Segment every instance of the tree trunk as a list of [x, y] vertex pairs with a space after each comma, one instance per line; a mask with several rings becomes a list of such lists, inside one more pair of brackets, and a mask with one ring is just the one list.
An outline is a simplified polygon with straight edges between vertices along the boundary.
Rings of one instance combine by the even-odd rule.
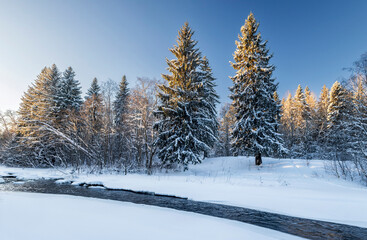
[[258, 166], [262, 164], [262, 162], [261, 153], [256, 153], [255, 156], [255, 164]]

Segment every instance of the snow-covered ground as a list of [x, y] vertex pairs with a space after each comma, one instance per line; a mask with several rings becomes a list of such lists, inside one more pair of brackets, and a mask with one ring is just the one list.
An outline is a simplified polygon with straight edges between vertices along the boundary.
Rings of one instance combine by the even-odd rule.
[[151, 176], [139, 174], [119, 175], [114, 174], [69, 176], [55, 170], [29, 169], [31, 170], [13, 169], [0, 167], [0, 173], [13, 172], [17, 175], [27, 177], [63, 177], [67, 180], [72, 180], [75, 184], [82, 183], [101, 182], [105, 187], [148, 191], [185, 197], [195, 200], [212, 202], [245, 207], [294, 216], [342, 223], [364, 227], [367, 227], [367, 188], [358, 183], [341, 180], [332, 175], [325, 172], [324, 161], [312, 160], [308, 162], [304, 160], [278, 159], [264, 158], [262, 167], [254, 166], [254, 159], [244, 157], [208, 158], [201, 165], [192, 166], [185, 172], [157, 173]]
[[0, 192], [0, 239], [13, 240], [47, 240], [51, 239], [56, 240], [95, 240], [106, 239], [110, 240], [119, 239], [139, 240], [148, 239], [171, 240], [188, 239], [197, 240], [208, 239], [214, 240], [233, 239], [301, 239], [291, 235], [243, 223], [192, 213], [183, 212], [169, 209], [105, 200], [58, 195]]

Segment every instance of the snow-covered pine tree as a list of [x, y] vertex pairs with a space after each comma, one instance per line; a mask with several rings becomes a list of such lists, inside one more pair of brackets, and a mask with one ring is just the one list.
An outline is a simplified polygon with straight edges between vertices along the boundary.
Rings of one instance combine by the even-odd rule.
[[[17, 149], [17, 153], [14, 153], [14, 157], [19, 161], [24, 161], [21, 164], [29, 166], [47, 166], [60, 164], [58, 154], [60, 147], [61, 139], [51, 130], [59, 127], [60, 120], [62, 117], [60, 109], [60, 73], [55, 64], [51, 68], [45, 67], [38, 76], [34, 83], [29, 88], [22, 98], [22, 101], [18, 112], [19, 116], [19, 120], [17, 130], [17, 136], [15, 141], [17, 145], [14, 149]], [[27, 151], [28, 156], [24, 155]]]
[[49, 108], [49, 112], [47, 114], [46, 112], [48, 118], [52, 121], [52, 126], [57, 128], [60, 127], [60, 124], [64, 116], [61, 105], [62, 105], [61, 92], [61, 83], [62, 79], [61, 76], [61, 72], [60, 72], [55, 64], [53, 64], [50, 69], [50, 73], [48, 86], [46, 86], [47, 90], [46, 89], [48, 95], [50, 96], [46, 99], [50, 102], [48, 104]]
[[78, 111], [83, 103], [81, 95], [81, 87], [79, 81], [75, 79], [75, 73], [72, 67], [68, 67], [63, 73], [60, 90], [61, 92], [60, 101], [61, 99], [61, 106], [63, 110], [73, 111], [72, 110]]
[[311, 91], [307, 85], [304, 92], [305, 94], [305, 98], [306, 102], [310, 109], [310, 115], [312, 115], [314, 110], [316, 109], [316, 101], [315, 96]]
[[286, 148], [288, 149], [291, 157], [293, 157], [292, 152], [293, 147], [295, 143], [295, 127], [294, 118], [295, 114], [293, 106], [293, 98], [291, 93], [289, 93], [286, 98], [283, 98], [282, 101], [281, 113], [282, 113], [281, 117], [281, 121], [280, 132], [282, 133]]
[[235, 155], [244, 154], [255, 154], [256, 165], [261, 165], [261, 154], [272, 156], [279, 152], [285, 151], [281, 136], [276, 130], [279, 126], [273, 110], [279, 108], [273, 96], [277, 88], [272, 75], [275, 67], [269, 63], [272, 56], [266, 46], [267, 42], [262, 40], [261, 36], [258, 30], [259, 25], [256, 21], [254, 16], [251, 12], [241, 30], [242, 35], [238, 37], [240, 41], [236, 41], [237, 49], [234, 54], [235, 63], [231, 63], [233, 68], [237, 71], [235, 76], [231, 78], [234, 84], [230, 89], [232, 93], [230, 96], [233, 102], [235, 112], [236, 122], [232, 134], [232, 145]]
[[320, 131], [320, 132], [324, 132], [327, 126], [327, 111], [329, 104], [329, 89], [324, 85], [321, 91], [319, 99], [317, 103], [317, 110], [318, 118], [320, 121], [319, 127]]
[[295, 114], [294, 118], [296, 127], [296, 131], [298, 131], [297, 135], [300, 137], [304, 134], [301, 132], [305, 129], [306, 121], [309, 117], [308, 113], [309, 113], [305, 95], [301, 86], [302, 85], [298, 85], [296, 92], [293, 98], [293, 106]]
[[94, 97], [99, 96], [101, 96], [101, 89], [98, 82], [98, 79], [95, 77], [92, 81], [92, 83], [86, 94], [85, 98], [86, 100], [92, 98], [94, 95]]
[[307, 85], [304, 92], [306, 104], [306, 112], [305, 116], [306, 116], [305, 120], [306, 122], [304, 134], [305, 134], [305, 153], [304, 157], [308, 159], [316, 157], [318, 145], [317, 144], [317, 137], [318, 133], [317, 128], [316, 104], [316, 100], [313, 93], [312, 93], [308, 87]]
[[100, 130], [102, 126], [103, 108], [103, 102], [100, 85], [99, 87], [97, 78], [94, 78], [92, 82], [91, 87], [88, 89], [86, 97], [85, 96], [86, 100], [84, 103], [84, 109], [85, 117], [87, 118], [91, 128], [94, 133], [96, 134], [100, 133]]
[[320, 149], [320, 154], [319, 154], [321, 158], [325, 158], [326, 147], [326, 143], [327, 121], [328, 110], [329, 102], [329, 89], [324, 85], [321, 91], [319, 99], [317, 102], [317, 113], [316, 111], [317, 117], [317, 124], [318, 138], [317, 136], [318, 141], [318, 145]]
[[101, 91], [97, 78], [94, 78], [90, 87], [87, 92], [86, 99], [82, 107], [81, 112], [81, 117], [83, 118], [83, 122], [84, 126], [83, 131], [85, 141], [89, 148], [91, 148], [94, 155], [90, 161], [99, 161], [97, 162], [90, 162], [87, 164], [99, 164], [100, 167], [102, 167], [103, 156], [101, 156], [102, 152], [102, 148], [101, 131], [103, 123], [103, 101]]
[[128, 83], [125, 75], [124, 75], [119, 85], [119, 88], [116, 97], [115, 101], [113, 102], [114, 120], [115, 133], [114, 142], [114, 159], [123, 165], [125, 169], [125, 174], [127, 173], [128, 165], [129, 161], [131, 160], [129, 155], [130, 149], [129, 150], [130, 137], [127, 116], [129, 113], [128, 105], [129, 101], [129, 92]]
[[293, 120], [295, 128], [294, 135], [294, 143], [292, 151], [292, 156], [297, 157], [305, 157], [307, 150], [306, 137], [307, 139], [306, 132], [307, 125], [310, 120], [309, 109], [304, 92], [301, 86], [298, 85], [296, 92], [293, 98], [293, 103], [292, 107], [293, 115]]
[[115, 100], [113, 104], [113, 108], [115, 115], [114, 121], [117, 133], [118, 132], [123, 129], [124, 123], [124, 117], [125, 119], [127, 112], [128, 114], [128, 105], [127, 107], [129, 92], [128, 83], [125, 75], [124, 75], [119, 85], [119, 89]]
[[[81, 138], [81, 129], [83, 128], [82, 123], [80, 116], [80, 109], [83, 103], [81, 87], [79, 81], [75, 79], [75, 73], [71, 66], [69, 67], [63, 72], [60, 84], [59, 100], [60, 110], [60, 125], [59, 130], [66, 136], [68, 140], [64, 139], [63, 150], [63, 155], [67, 160], [67, 162], [70, 166], [77, 167], [81, 165], [82, 158], [79, 146], [84, 144]], [[72, 142], [67, 141], [71, 140]]]
[[[218, 137], [218, 132], [219, 124], [217, 119], [217, 115], [216, 106], [219, 102], [219, 97], [215, 89], [216, 85], [215, 82], [215, 78], [213, 77], [212, 70], [209, 64], [209, 62], [206, 56], [204, 56], [200, 67], [203, 86], [202, 89], [205, 92], [201, 93], [203, 97], [203, 106], [206, 110], [203, 109], [203, 112], [207, 114], [206, 118], [211, 120], [207, 122], [211, 125], [207, 125], [212, 129], [214, 136]], [[207, 143], [212, 147], [214, 146], [214, 143]]]
[[337, 160], [345, 160], [351, 157], [355, 151], [355, 149], [358, 145], [356, 137], [355, 125], [353, 122], [353, 107], [350, 94], [337, 80], [333, 85], [330, 92], [330, 102], [329, 102], [327, 119], [328, 123], [327, 130], [327, 139], [328, 151], [332, 159]]
[[[38, 166], [43, 159], [38, 159], [34, 152], [37, 149], [33, 147], [34, 142], [33, 140], [37, 137], [36, 133], [38, 126], [34, 120], [38, 114], [34, 111], [37, 107], [35, 106], [33, 101], [36, 95], [35, 85], [33, 83], [24, 94], [23, 94], [18, 112], [18, 119], [16, 129], [16, 134], [12, 142], [9, 143], [9, 145], [2, 155], [3, 161], [10, 165], [23, 166], [31, 167], [34, 166]], [[38, 78], [40, 78], [41, 74], [48, 69], [44, 68]]]
[[162, 74], [163, 79], [166, 80], [167, 84], [159, 85], [160, 90], [158, 94], [160, 102], [155, 112], [156, 117], [160, 120], [154, 126], [158, 132], [158, 136], [155, 142], [159, 149], [158, 156], [166, 167], [174, 164], [182, 164], [186, 170], [189, 163], [197, 164], [201, 162], [205, 155], [209, 153], [216, 140], [215, 134], [210, 126], [214, 125], [214, 120], [207, 117], [207, 107], [209, 104], [204, 94], [203, 84], [200, 72], [200, 66], [202, 62], [200, 51], [196, 48], [197, 41], [192, 39], [193, 32], [186, 22], [180, 30], [177, 41], [177, 45], [170, 50], [177, 59], [167, 60], [168, 70], [171, 74]]

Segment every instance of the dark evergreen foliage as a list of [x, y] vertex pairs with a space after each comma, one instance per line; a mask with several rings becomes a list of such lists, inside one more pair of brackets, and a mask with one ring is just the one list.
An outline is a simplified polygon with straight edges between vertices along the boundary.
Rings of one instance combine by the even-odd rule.
[[61, 95], [61, 108], [65, 110], [67, 109], [70, 110], [79, 110], [83, 102], [81, 96], [82, 92], [81, 91], [81, 87], [79, 81], [75, 79], [75, 74], [74, 70], [70, 67], [69, 67], [64, 71], [60, 89]]
[[235, 155], [248, 154], [255, 155], [264, 154], [268, 156], [272, 156], [280, 154], [285, 151], [281, 136], [277, 131], [279, 124], [275, 115], [279, 110], [279, 106], [273, 96], [277, 88], [272, 77], [274, 66], [269, 63], [271, 57], [265, 43], [258, 32], [258, 25], [252, 13], [248, 17], [245, 24], [241, 29], [242, 34], [236, 42], [237, 48], [234, 54], [234, 62], [231, 66], [237, 71], [235, 76], [231, 78], [234, 85], [230, 88], [231, 92], [230, 96], [233, 101], [236, 121], [232, 133], [232, 146]]
[[197, 42], [192, 39], [193, 33], [187, 22], [185, 25], [180, 29], [177, 41], [177, 45], [170, 50], [177, 59], [167, 60], [169, 75], [165, 74], [161, 75], [167, 83], [159, 86], [160, 91], [158, 94], [160, 102], [155, 113], [159, 120], [155, 125], [155, 128], [158, 132], [156, 143], [159, 149], [158, 156], [165, 166], [169, 166], [173, 164], [181, 164], [186, 168], [189, 163], [197, 164], [201, 162], [205, 155], [208, 155], [216, 140], [216, 134], [212, 126], [216, 125], [216, 119], [212, 119], [208, 114], [208, 110], [212, 111], [212, 103], [207, 100], [213, 96], [207, 93], [202, 80], [207, 79], [207, 84], [212, 81], [208, 79], [208, 75], [203, 78], [204, 74], [199, 70], [202, 63], [201, 54], [196, 46]]
[[121, 130], [124, 124], [124, 118], [128, 112], [128, 105], [127, 107], [128, 101], [129, 90], [128, 87], [128, 83], [125, 75], [124, 75], [120, 83], [118, 92], [115, 100], [113, 104], [113, 107], [115, 115], [114, 121], [117, 129], [117, 131]]

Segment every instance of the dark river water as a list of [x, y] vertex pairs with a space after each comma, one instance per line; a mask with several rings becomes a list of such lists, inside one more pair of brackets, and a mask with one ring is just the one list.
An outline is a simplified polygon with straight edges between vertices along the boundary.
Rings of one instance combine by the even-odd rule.
[[0, 184], [0, 191], [32, 192], [35, 193], [62, 194], [103, 199], [107, 199], [138, 204], [142, 204], [155, 206], [202, 214], [227, 219], [243, 222], [283, 232], [310, 239], [317, 239], [321, 240], [330, 239], [367, 239], [367, 228], [346, 225], [322, 221], [301, 218], [266, 212], [251, 209], [220, 204], [196, 201], [170, 196], [161, 195], [148, 192], [138, 192], [121, 189], [110, 189], [102, 187], [98, 188], [86, 185], [82, 186], [77, 186], [69, 184], [58, 184], [53, 180], [31, 180], [23, 182], [19, 182], [15, 176], [4, 177], [5, 183]]

